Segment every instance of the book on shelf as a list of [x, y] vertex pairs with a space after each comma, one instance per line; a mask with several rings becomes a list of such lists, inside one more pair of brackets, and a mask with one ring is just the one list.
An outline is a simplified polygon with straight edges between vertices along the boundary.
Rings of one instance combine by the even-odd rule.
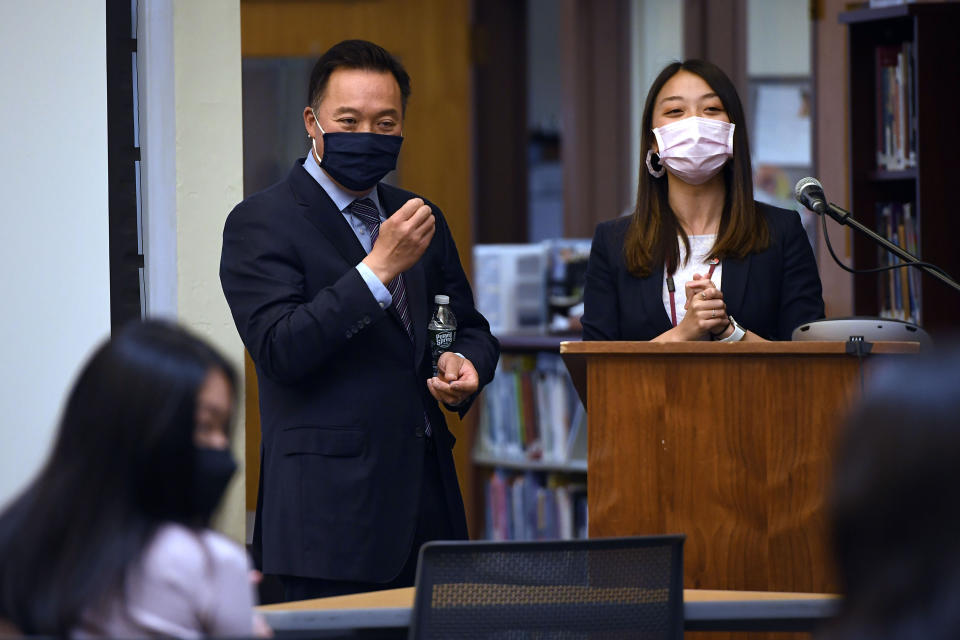
[[491, 457], [517, 461], [541, 461], [555, 464], [586, 458], [586, 415], [559, 353], [542, 352], [537, 354], [504, 354], [499, 363], [493, 380], [482, 393], [476, 453]]
[[869, 8], [875, 8], [888, 7], [909, 4], [928, 3], [937, 2], [941, 2], [944, 0], [869, 0]]
[[489, 476], [485, 485], [486, 504], [485, 537], [491, 540], [549, 540], [583, 538], [587, 537], [587, 500], [585, 484], [574, 482], [558, 474], [545, 474], [537, 472], [511, 473], [496, 468]]
[[912, 67], [913, 63], [913, 45], [909, 41], [898, 44], [880, 45], [875, 48], [876, 70], [876, 123], [877, 166], [879, 170], [896, 171], [916, 167], [916, 100]]
[[[880, 272], [878, 282], [878, 299], [880, 303], [879, 316], [921, 325], [922, 316], [921, 312], [922, 300], [920, 274], [918, 269], [907, 267]], [[919, 231], [913, 203], [881, 202], [877, 205], [877, 232], [908, 252], [919, 257], [918, 246]], [[888, 266], [901, 263], [899, 258], [882, 248], [878, 248], [878, 266]]]

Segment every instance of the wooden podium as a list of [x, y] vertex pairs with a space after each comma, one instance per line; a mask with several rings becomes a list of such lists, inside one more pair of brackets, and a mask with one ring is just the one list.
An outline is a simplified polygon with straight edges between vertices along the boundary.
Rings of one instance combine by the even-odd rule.
[[837, 592], [840, 588], [831, 570], [824, 506], [830, 476], [831, 454], [837, 430], [869, 370], [898, 354], [918, 353], [918, 343], [873, 343], [869, 356], [848, 355], [845, 342], [716, 343], [563, 342], [560, 348], [588, 414], [588, 504], [590, 537], [675, 533], [685, 533], [685, 588], [807, 592]]

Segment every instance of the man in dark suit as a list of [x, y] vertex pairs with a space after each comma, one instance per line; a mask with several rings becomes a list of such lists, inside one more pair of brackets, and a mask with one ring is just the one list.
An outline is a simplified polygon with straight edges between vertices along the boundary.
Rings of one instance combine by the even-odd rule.
[[[454, 442], [437, 401], [464, 414], [480, 388], [492, 379], [500, 348], [477, 309], [447, 224], [439, 208], [415, 195], [379, 182], [396, 164], [410, 84], [408, 74], [393, 56], [373, 43], [354, 40], [336, 44], [317, 61], [310, 78], [309, 105], [303, 111], [304, 126], [313, 143], [307, 158], [296, 161], [286, 180], [244, 200], [230, 214], [225, 225], [220, 279], [237, 328], [257, 368], [261, 415], [261, 470], [254, 539], [264, 573], [279, 575], [287, 600], [413, 585], [418, 547], [427, 540], [467, 538], [465, 516], [451, 452]], [[439, 372], [434, 378], [426, 331], [436, 294], [448, 295], [459, 324], [455, 341], [439, 360]]]

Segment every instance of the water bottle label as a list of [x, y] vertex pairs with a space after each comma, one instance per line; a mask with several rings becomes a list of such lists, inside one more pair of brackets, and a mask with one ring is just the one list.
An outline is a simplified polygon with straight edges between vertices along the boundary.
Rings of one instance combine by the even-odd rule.
[[441, 348], [445, 348], [449, 347], [452, 343], [454, 338], [454, 332], [450, 331], [445, 331], [441, 332], [437, 332], [435, 335], [435, 343], [436, 347]]

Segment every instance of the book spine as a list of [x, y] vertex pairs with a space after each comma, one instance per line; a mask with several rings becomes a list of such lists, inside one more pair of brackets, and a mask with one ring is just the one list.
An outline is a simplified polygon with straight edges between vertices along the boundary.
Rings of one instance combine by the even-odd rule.
[[[910, 321], [917, 325], [921, 324], [921, 272], [915, 268], [909, 268], [909, 281], [911, 312]], [[908, 251], [915, 256], [920, 257], [918, 245], [916, 218], [912, 213], [913, 207], [912, 203], [905, 203], [903, 206], [905, 231]]]
[[[912, 318], [913, 310], [911, 304], [911, 294], [909, 282], [911, 267], [904, 267], [899, 269], [899, 276], [901, 285], [903, 306], [901, 311], [903, 320], [908, 321]], [[907, 250], [907, 243], [906, 238], [905, 225], [902, 218], [898, 227], [898, 231], [899, 245], [902, 249]]]
[[884, 125], [885, 121], [884, 114], [884, 92], [885, 72], [882, 63], [882, 52], [880, 47], [875, 48], [875, 100], [876, 158], [876, 165], [879, 169], [885, 166], [885, 144]]
[[586, 486], [560, 474], [545, 474], [534, 472], [508, 473], [498, 469], [491, 473], [484, 489], [489, 501], [486, 508], [487, 520], [485, 529], [487, 540], [533, 540], [572, 539], [585, 536], [586, 526]]
[[907, 166], [916, 167], [917, 149], [917, 111], [913, 49], [912, 43], [908, 41], [903, 44], [903, 52], [905, 63], [905, 90], [907, 98], [906, 103], [908, 116], [907, 121], [908, 133]]
[[[891, 308], [891, 301], [886, 272], [879, 272], [877, 280], [877, 296], [879, 307], [878, 313], [881, 317], [885, 317]], [[887, 204], [879, 202], [876, 205], [876, 219], [875, 230], [879, 235], [884, 236], [887, 232], [887, 217], [889, 214]], [[886, 253], [881, 247], [877, 247], [877, 266], [883, 266], [887, 264]]]
[[[895, 287], [896, 280], [893, 276], [892, 272], [888, 270], [884, 273], [888, 285], [889, 295], [888, 317], [895, 317], [897, 306], [896, 285]], [[885, 227], [885, 236], [892, 241], [893, 233], [892, 208], [892, 204], [887, 204], [884, 209]], [[885, 258], [884, 264], [889, 265], [893, 264], [894, 257], [889, 252], [885, 252]]]
[[897, 93], [897, 66], [900, 47], [896, 45], [883, 45], [876, 47], [875, 52], [878, 78], [875, 97], [878, 111], [878, 148], [882, 150], [878, 157], [878, 168], [888, 170], [894, 169], [897, 163], [896, 158], [897, 139], [899, 135], [899, 130], [896, 123], [898, 98]]
[[897, 54], [896, 79], [896, 107], [897, 149], [896, 161], [897, 169], [903, 169], [906, 167], [907, 149], [908, 145], [907, 138], [907, 127], [908, 117], [906, 107], [905, 60], [902, 52]]

